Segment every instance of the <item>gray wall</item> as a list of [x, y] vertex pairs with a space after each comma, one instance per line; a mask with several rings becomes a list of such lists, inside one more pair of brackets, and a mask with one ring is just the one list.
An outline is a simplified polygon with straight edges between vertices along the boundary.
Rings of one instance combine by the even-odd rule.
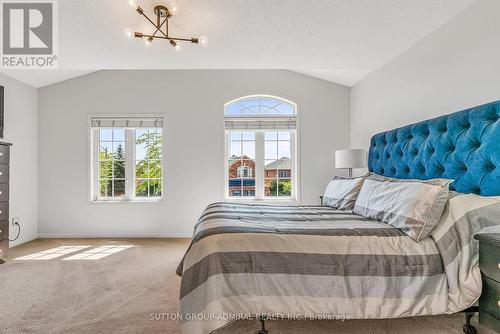
[[[10, 192], [10, 217], [17, 217], [21, 218], [22, 233], [17, 241], [9, 243], [11, 247], [31, 240], [37, 237], [37, 139], [37, 90], [0, 73], [0, 85], [5, 86], [5, 129], [3, 141], [9, 142], [13, 144], [11, 152], [10, 179], [11, 183]], [[17, 228], [10, 228], [10, 238], [13, 239], [17, 233]]]
[[498, 16], [500, 12], [500, 1], [492, 0], [479, 0], [452, 20], [389, 63], [367, 77], [353, 87], [351, 93], [351, 143], [353, 147], [367, 148], [371, 136], [378, 132], [471, 107], [480, 104], [500, 99], [500, 44]]
[[[39, 236], [144, 236], [191, 236], [193, 226], [204, 207], [211, 202], [222, 199], [223, 130], [222, 126], [223, 104], [231, 99], [252, 94], [268, 94], [280, 96], [298, 103], [299, 117], [300, 174], [301, 203], [317, 203], [328, 181], [334, 173], [333, 156], [335, 150], [349, 146], [349, 123], [350, 95], [349, 88], [288, 71], [274, 70], [164, 70], [139, 71], [103, 71], [39, 89]], [[89, 139], [88, 116], [92, 113], [120, 114], [166, 113], [166, 189], [164, 202], [159, 203], [89, 203]]]

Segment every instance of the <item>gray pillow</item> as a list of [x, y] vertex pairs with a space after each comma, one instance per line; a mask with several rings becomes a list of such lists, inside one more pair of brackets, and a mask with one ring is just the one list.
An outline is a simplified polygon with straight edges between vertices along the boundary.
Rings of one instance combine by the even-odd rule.
[[361, 189], [365, 177], [347, 178], [335, 176], [329, 183], [326, 188], [323, 198], [323, 204], [328, 206], [342, 210], [353, 210], [357, 197]]
[[448, 199], [449, 191], [449, 184], [453, 181], [446, 179], [416, 180], [412, 179], [394, 179], [370, 173], [366, 178], [354, 206], [354, 213], [392, 225], [400, 229], [416, 241], [420, 241], [428, 237], [433, 229], [438, 224]]

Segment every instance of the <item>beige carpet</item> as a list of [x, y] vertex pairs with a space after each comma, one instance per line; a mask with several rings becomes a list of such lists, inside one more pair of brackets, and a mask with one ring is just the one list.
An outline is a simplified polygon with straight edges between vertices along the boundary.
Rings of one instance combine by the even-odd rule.
[[[62, 333], [180, 333], [175, 320], [150, 320], [151, 313], [177, 313], [178, 301], [178, 291], [180, 278], [175, 275], [175, 269], [189, 243], [186, 239], [161, 239], [97, 240], [81, 239], [59, 240], [37, 240], [11, 249], [6, 263], [0, 266], [0, 333]], [[452, 315], [387, 320], [313, 321], [272, 321], [268, 323], [269, 334], [286, 333], [437, 333], [462, 333], [463, 315]], [[21, 260], [17, 258], [62, 246], [70, 245], [93, 246], [83, 250], [65, 255], [39, 255], [39, 260]], [[68, 258], [86, 250], [109, 245], [130, 245], [134, 246], [103, 257], [106, 253], [97, 256], [90, 254], [88, 259], [72, 260]], [[255, 334], [260, 325], [255, 321], [239, 321], [217, 332], [223, 334], [248, 333]], [[59, 257], [44, 260], [53, 256]]]

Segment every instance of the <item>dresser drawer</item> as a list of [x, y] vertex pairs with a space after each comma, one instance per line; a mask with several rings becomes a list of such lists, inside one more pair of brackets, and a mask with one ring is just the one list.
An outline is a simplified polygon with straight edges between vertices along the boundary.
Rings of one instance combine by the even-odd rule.
[[0, 241], [0, 263], [2, 263], [4, 258], [6, 258], [8, 249], [9, 247], [9, 241], [7, 240], [2, 240], [4, 241]]
[[8, 239], [9, 235], [9, 221], [7, 220], [5, 221], [0, 221], [0, 240], [7, 239]]
[[485, 311], [494, 317], [500, 320], [500, 283], [497, 282], [488, 278], [483, 277], [483, 290], [479, 301], [479, 305], [480, 309]]
[[9, 219], [9, 202], [0, 202], [0, 221], [7, 220]]
[[9, 201], [9, 183], [0, 183], [0, 202], [4, 202]]
[[492, 244], [482, 241], [480, 243], [479, 256], [480, 264], [480, 268], [484, 276], [500, 282], [500, 248]]
[[0, 145], [0, 163], [3, 164], [7, 164], [9, 163], [10, 155], [10, 146]]
[[0, 182], [9, 182], [9, 165], [5, 164], [0, 164]]

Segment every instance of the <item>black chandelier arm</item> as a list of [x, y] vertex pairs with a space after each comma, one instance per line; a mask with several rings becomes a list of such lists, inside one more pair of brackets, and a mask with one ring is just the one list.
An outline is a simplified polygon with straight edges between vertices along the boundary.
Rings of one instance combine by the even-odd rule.
[[[166, 37], [168, 38], [168, 20], [166, 17], [157, 27], [155, 24], [156, 29], [152, 36], [156, 36], [157, 33], [160, 32]], [[167, 23], [166, 28], [166, 34], [161, 30], [162, 26], [166, 23], [165, 22]]]
[[181, 38], [169, 37], [170, 40], [179, 41], [193, 42], [194, 43], [193, 39], [194, 40], [197, 40], [197, 38]]
[[179, 41], [184, 41], [188, 42], [197, 43], [198, 38], [181, 38], [173, 37], [159, 36], [143, 34], [140, 36], [146, 38], [161, 39]]
[[[146, 14], [145, 15], [143, 11], [141, 14], [142, 15], [151, 23], [151, 24], [157, 28], [157, 31], [155, 33], [159, 31], [167, 38], [169, 37], [160, 29], [159, 30], [157, 26]], [[149, 37], [154, 37], [152, 36], [148, 36], [144, 35], [144, 36]]]
[[168, 17], [166, 17], [166, 35], [168, 38], [169, 34], [169, 24]]

